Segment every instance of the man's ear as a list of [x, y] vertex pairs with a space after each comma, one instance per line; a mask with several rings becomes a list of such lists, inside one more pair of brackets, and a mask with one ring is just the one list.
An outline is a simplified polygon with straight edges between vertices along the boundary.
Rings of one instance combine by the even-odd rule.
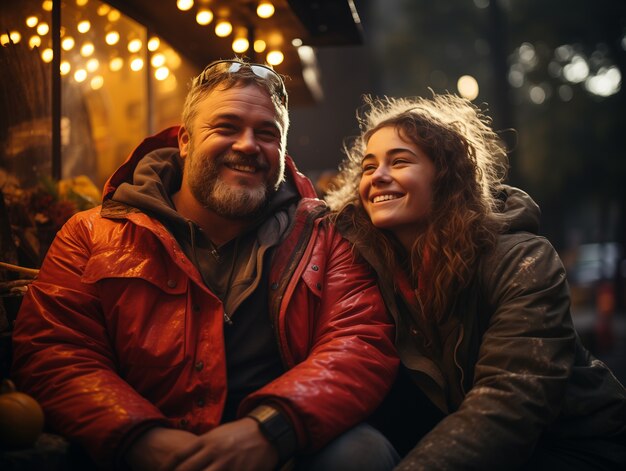
[[188, 154], [190, 139], [190, 135], [184, 126], [181, 125], [178, 132], [178, 139], [179, 151], [182, 158], [185, 158]]

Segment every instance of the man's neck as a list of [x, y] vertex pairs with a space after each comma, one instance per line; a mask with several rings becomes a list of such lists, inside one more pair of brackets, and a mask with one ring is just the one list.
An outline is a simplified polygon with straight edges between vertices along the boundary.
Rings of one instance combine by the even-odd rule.
[[172, 200], [178, 213], [184, 217], [193, 221], [199, 226], [207, 237], [218, 247], [244, 233], [251, 225], [253, 221], [246, 219], [237, 219], [225, 218], [202, 206], [193, 195], [187, 185], [182, 185], [180, 190], [172, 195]]

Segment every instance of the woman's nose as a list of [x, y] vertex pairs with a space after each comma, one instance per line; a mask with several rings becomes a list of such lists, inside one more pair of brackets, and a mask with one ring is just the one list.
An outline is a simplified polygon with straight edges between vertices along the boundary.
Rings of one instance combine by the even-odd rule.
[[387, 183], [391, 181], [391, 177], [386, 166], [380, 164], [372, 174], [372, 184], [374, 185]]
[[256, 140], [256, 137], [253, 129], [244, 129], [238, 136], [232, 147], [234, 151], [237, 151], [246, 154], [255, 154], [259, 152], [259, 146]]

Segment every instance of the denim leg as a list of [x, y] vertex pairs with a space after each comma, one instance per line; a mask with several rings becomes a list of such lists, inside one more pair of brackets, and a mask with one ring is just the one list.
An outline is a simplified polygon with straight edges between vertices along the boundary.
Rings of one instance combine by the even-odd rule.
[[399, 463], [400, 457], [388, 440], [377, 430], [371, 426], [363, 423], [358, 425], [339, 436], [313, 455], [299, 457], [296, 461], [295, 471], [390, 471]]

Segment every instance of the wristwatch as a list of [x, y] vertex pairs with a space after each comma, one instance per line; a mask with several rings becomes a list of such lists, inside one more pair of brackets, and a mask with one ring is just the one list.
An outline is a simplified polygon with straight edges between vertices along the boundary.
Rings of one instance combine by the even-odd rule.
[[279, 459], [279, 465], [282, 465], [292, 458], [296, 450], [296, 440], [295, 433], [291, 424], [284, 414], [274, 407], [267, 405], [260, 405], [246, 415], [252, 418], [258, 422], [260, 430], [262, 433], [278, 451]]

